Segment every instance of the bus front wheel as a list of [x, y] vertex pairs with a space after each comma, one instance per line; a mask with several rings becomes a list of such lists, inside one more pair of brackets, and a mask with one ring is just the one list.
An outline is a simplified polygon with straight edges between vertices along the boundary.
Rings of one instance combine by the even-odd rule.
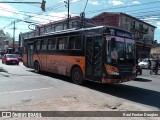
[[71, 75], [72, 79], [75, 84], [82, 84], [84, 82], [82, 70], [78, 67], [74, 67], [72, 70], [72, 74]]
[[40, 73], [40, 66], [38, 62], [35, 62], [34, 65], [34, 70], [36, 73]]

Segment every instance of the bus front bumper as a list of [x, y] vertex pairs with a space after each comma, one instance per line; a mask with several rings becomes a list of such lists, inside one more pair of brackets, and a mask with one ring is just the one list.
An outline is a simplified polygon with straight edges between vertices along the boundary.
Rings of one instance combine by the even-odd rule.
[[129, 81], [134, 80], [136, 79], [136, 75], [132, 75], [134, 76], [131, 76], [123, 78], [118, 78], [114, 79], [116, 78], [112, 78], [106, 79], [108, 78], [102, 78], [102, 83], [112, 83], [110, 84], [115, 83], [120, 83]]

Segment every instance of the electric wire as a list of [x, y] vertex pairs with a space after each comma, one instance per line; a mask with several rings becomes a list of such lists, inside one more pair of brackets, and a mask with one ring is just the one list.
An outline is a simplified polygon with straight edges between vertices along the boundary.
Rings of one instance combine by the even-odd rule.
[[[142, 5], [146, 5], [146, 4], [153, 4], [158, 2], [160, 2], [160, 1], [148, 2], [147, 3], [144, 3], [139, 5], [132, 5], [132, 8], [134, 6], [135, 7], [135, 6], [142, 6]], [[131, 6], [111, 7], [111, 8], [106, 8], [111, 10], [111, 9], [120, 9], [121, 8], [131, 7]], [[98, 12], [102, 10], [106, 10], [106, 9], [101, 9], [101, 10], [87, 11], [89, 13], [89, 12], [97, 12], [98, 11]], [[49, 8], [49, 12], [50, 10], [54, 10], [55, 9], [54, 6], [52, 6]], [[57, 5], [59, 5], [59, 7], [62, 7], [62, 3], [59, 3]], [[139, 14], [142, 14], [143, 15], [143, 12], [140, 13], [141, 12], [137, 13], [137, 15]], [[29, 16], [30, 19], [31, 17], [35, 17], [35, 15], [32, 16]], [[151, 14], [148, 15], [149, 17]], [[133, 14], [136, 14], [136, 13], [133, 13]], [[36, 14], [39, 15], [39, 14]], [[147, 11], [146, 12], [147, 13]], [[64, 6], [64, 5], [63, 5]], [[145, 9], [144, 10], [145, 10]], [[42, 13], [42, 12], [41, 13]], [[152, 14], [153, 15], [153, 14]], [[137, 16], [138, 17], [138, 16]], [[140, 17], [141, 17], [141, 16]]]
[[[62, 7], [62, 2], [57, 4], [56, 4], [53, 6], [47, 8], [46, 10], [49, 11], [56, 9], [60, 7]], [[38, 13], [37, 14], [33, 16], [29, 16], [26, 18], [24, 19], [30, 19], [31, 17], [35, 17], [44, 13], [40, 12]], [[81, 0], [74, 2], [75, 3], [81, 1]], [[7, 25], [9, 26], [13, 24], [12, 22], [11, 24]], [[19, 22], [18, 20], [17, 22]], [[63, 5], [64, 7], [64, 4]], [[55, 9], [55, 7], [56, 7], [56, 8]], [[55, 15], [55, 17], [56, 17], [56, 16]]]

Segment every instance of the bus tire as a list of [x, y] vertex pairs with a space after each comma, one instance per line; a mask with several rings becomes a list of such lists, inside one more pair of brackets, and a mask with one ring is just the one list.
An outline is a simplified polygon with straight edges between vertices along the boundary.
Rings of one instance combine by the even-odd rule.
[[37, 62], [34, 62], [34, 70], [36, 73], [40, 73], [40, 67], [39, 62], [35, 61]]
[[82, 70], [78, 67], [74, 67], [72, 70], [71, 75], [73, 83], [78, 84], [79, 85], [84, 83], [83, 75]]

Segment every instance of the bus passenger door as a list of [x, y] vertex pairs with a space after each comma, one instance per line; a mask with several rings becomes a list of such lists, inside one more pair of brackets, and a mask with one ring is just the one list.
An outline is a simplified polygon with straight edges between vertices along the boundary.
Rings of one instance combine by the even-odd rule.
[[96, 81], [101, 82], [102, 76], [102, 37], [100, 36], [94, 36], [90, 37], [86, 37], [86, 79]]
[[27, 62], [28, 60], [28, 65], [29, 67], [33, 67], [33, 43], [28, 43], [27, 59], [28, 59]]

